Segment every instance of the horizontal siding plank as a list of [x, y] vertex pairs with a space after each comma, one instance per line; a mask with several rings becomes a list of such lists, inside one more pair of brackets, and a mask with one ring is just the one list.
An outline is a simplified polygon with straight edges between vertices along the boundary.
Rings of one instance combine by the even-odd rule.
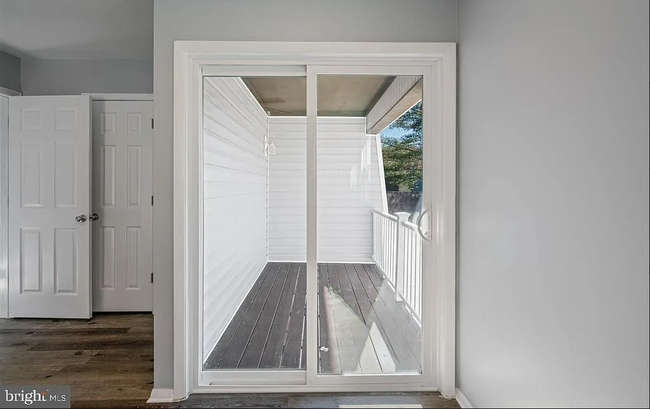
[[[372, 223], [371, 208], [382, 208], [382, 195], [376, 138], [365, 134], [365, 118], [318, 118], [318, 155], [318, 260], [351, 261], [370, 261], [372, 256]], [[269, 122], [269, 138], [276, 147], [276, 154], [269, 157], [269, 259], [299, 261], [305, 260], [306, 242], [306, 127], [305, 118], [270, 117]]]
[[240, 78], [210, 78], [204, 79], [203, 168], [204, 251], [203, 326], [204, 330], [203, 355], [204, 360], [216, 344], [266, 265], [267, 238], [267, 161], [264, 154], [264, 139], [267, 132], [267, 117]]

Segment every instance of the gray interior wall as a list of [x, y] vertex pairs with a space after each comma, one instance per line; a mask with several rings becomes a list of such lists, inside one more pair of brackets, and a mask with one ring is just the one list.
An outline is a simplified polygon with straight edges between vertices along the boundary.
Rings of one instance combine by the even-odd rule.
[[157, 278], [154, 300], [155, 363], [154, 376], [156, 388], [171, 388], [173, 384], [173, 334], [172, 219], [172, 160], [173, 72], [173, 40], [334, 41], [456, 41], [457, 29], [457, 0], [333, 0], [325, 1], [279, 0], [275, 1], [255, 0], [240, 2], [221, 0], [154, 0], [154, 59], [155, 129], [154, 160], [156, 206], [154, 208], [154, 270]]
[[6, 88], [16, 91], [21, 91], [21, 59], [17, 57], [0, 50], [0, 86]]
[[567, 407], [648, 406], [649, 358], [648, 352], [649, 182], [649, 124], [648, 1], [548, 0], [460, 0], [459, 7], [459, 153], [460, 225], [459, 236], [458, 385], [474, 407]]
[[81, 60], [23, 59], [22, 66], [22, 86], [24, 95], [71, 95], [85, 93], [146, 93], [151, 94], [153, 90], [153, 62], [149, 60]]

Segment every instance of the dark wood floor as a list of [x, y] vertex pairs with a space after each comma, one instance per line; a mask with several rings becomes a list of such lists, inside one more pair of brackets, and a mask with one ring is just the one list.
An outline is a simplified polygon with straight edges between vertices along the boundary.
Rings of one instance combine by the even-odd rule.
[[[318, 273], [319, 287], [318, 319], [319, 333], [319, 373], [387, 373], [420, 371], [420, 328], [402, 303], [395, 301], [394, 293], [375, 266], [358, 264], [320, 264]], [[301, 263], [268, 263], [217, 345], [204, 364], [204, 369], [305, 369], [305, 265]]]
[[20, 319], [0, 319], [0, 385], [62, 385], [71, 386], [73, 407], [92, 407], [115, 406], [116, 399], [125, 404], [144, 404], [150, 395], [153, 384], [153, 318], [151, 314], [97, 314], [94, 318], [87, 320]]
[[455, 400], [446, 399], [437, 393], [322, 393], [320, 394], [215, 394], [192, 395], [185, 401], [167, 405], [160, 405], [160, 407], [187, 408], [323, 408], [357, 407], [361, 408], [365, 407], [404, 408], [460, 408]]
[[188, 400], [169, 404], [146, 404], [153, 384], [153, 322], [151, 314], [99, 314], [88, 320], [0, 319], [0, 385], [68, 385], [72, 388], [72, 408], [214, 408], [245, 407], [301, 408], [336, 408], [342, 405], [364, 405], [371, 408], [380, 405], [400, 405], [408, 407], [419, 405], [424, 408], [458, 408], [456, 401], [444, 399], [436, 393], [355, 393], [307, 394], [226, 394], [192, 395]]

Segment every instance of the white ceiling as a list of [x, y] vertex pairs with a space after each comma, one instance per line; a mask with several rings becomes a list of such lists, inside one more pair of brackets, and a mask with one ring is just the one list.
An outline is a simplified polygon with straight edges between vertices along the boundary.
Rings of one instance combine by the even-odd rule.
[[64, 59], [153, 59], [153, 0], [0, 0], [0, 49], [23, 58]]

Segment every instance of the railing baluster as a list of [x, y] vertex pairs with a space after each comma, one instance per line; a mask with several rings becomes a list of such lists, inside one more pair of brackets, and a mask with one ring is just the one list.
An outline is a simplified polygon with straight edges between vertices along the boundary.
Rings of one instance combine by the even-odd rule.
[[420, 320], [422, 308], [422, 240], [417, 231], [417, 225], [408, 221], [409, 213], [400, 213], [392, 215], [373, 209], [373, 257], [376, 264], [383, 273], [395, 290], [396, 300], [405, 302], [417, 321]]

